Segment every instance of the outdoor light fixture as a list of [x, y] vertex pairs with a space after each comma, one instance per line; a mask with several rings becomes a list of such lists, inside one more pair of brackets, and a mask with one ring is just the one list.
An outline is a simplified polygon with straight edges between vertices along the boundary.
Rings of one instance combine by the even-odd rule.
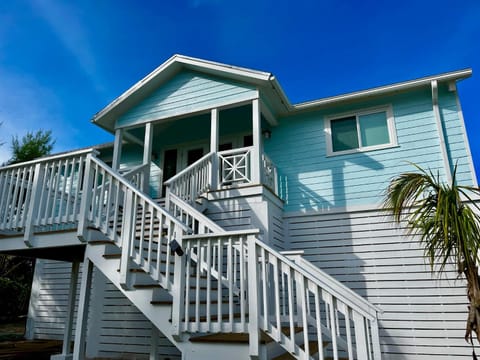
[[262, 133], [265, 139], [270, 139], [271, 137], [271, 131], [267, 129], [267, 130], [262, 131]]
[[176, 240], [172, 240], [169, 244], [171, 255], [177, 254], [179, 256], [183, 256], [184, 254], [184, 252], [180, 245]]

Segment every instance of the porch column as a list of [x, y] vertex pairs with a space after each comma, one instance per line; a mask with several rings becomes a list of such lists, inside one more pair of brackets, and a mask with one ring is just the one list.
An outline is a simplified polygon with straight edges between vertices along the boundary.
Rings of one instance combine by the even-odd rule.
[[73, 354], [71, 353], [70, 348], [72, 340], [73, 326], [75, 304], [77, 293], [77, 286], [79, 270], [79, 261], [72, 262], [71, 271], [69, 294], [67, 308], [67, 316], [65, 322], [64, 335], [63, 340], [62, 353], [58, 355], [51, 356], [51, 360], [63, 360], [72, 359]]
[[77, 318], [75, 335], [73, 359], [76, 360], [83, 360], [85, 357], [86, 339], [88, 315], [92, 280], [93, 264], [87, 256], [83, 263], [81, 284], [79, 300], [77, 314]]
[[215, 191], [218, 187], [218, 176], [219, 172], [218, 159], [217, 151], [218, 153], [219, 131], [219, 119], [218, 110], [219, 109], [215, 108], [211, 110], [211, 124], [210, 147], [210, 151], [215, 153], [212, 159], [211, 180], [211, 189]]
[[150, 173], [150, 168], [152, 149], [153, 131], [153, 127], [151, 122], [146, 124], [145, 130], [144, 145], [143, 163], [146, 167], [143, 173], [142, 186], [142, 190], [148, 194], [149, 187]]
[[115, 132], [115, 136], [113, 153], [112, 166], [113, 170], [117, 171], [119, 168], [121, 156], [121, 149], [123, 138], [123, 129], [116, 129]]
[[259, 103], [259, 99], [252, 100], [252, 127], [253, 149], [251, 155], [251, 179], [253, 184], [261, 184], [261, 163], [262, 149], [261, 126], [261, 116]]

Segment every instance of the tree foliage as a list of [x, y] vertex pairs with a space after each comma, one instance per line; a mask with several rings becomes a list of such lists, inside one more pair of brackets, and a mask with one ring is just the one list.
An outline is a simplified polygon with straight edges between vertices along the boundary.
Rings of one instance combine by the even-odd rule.
[[459, 276], [464, 276], [467, 282], [467, 294], [469, 302], [469, 308], [465, 336], [466, 341], [472, 342], [472, 333], [480, 340], [480, 281], [477, 264], [479, 257], [478, 251], [480, 247], [480, 217], [478, 213], [479, 208], [472, 198], [480, 194], [480, 190], [474, 187], [457, 185], [456, 180], [456, 165], [453, 175], [452, 183], [448, 184], [441, 181], [439, 175], [425, 170], [414, 164], [418, 171], [404, 173], [393, 179], [387, 188], [383, 207], [392, 214], [397, 224], [405, 220], [409, 234], [418, 236], [425, 251], [425, 256], [429, 259], [432, 272], [437, 264], [438, 272], [443, 273], [446, 269], [447, 264], [454, 263]]
[[52, 138], [52, 132], [50, 131], [38, 130], [36, 133], [29, 132], [19, 140], [18, 136], [12, 137], [11, 149], [12, 151], [12, 156], [8, 163], [13, 164], [32, 160], [50, 154], [53, 148], [55, 142]]

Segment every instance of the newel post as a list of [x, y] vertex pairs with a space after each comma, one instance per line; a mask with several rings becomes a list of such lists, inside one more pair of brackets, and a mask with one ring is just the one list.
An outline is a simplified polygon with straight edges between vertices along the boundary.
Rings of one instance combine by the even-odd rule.
[[121, 243], [120, 276], [120, 284], [122, 288], [129, 289], [130, 285], [130, 261], [131, 263], [130, 254], [132, 249], [134, 236], [136, 211], [137, 206], [135, 194], [127, 189], [126, 192], [126, 198], [124, 212], [124, 221], [121, 236]]
[[30, 201], [25, 226], [24, 239], [24, 243], [29, 247], [33, 247], [32, 241], [34, 225], [34, 220], [38, 218], [41, 195], [43, 190], [43, 181], [45, 170], [45, 164], [37, 163], [35, 166], [33, 183], [31, 192]]
[[258, 280], [258, 262], [257, 258], [255, 236], [253, 235], [247, 235], [248, 265], [248, 294], [249, 316], [249, 353], [251, 359], [259, 359], [259, 315], [260, 317], [258, 295], [259, 291]]
[[87, 154], [85, 161], [85, 165], [84, 177], [82, 187], [82, 192], [79, 215], [79, 220], [77, 234], [78, 238], [83, 242], [87, 241], [86, 236], [88, 223], [89, 219], [88, 218], [90, 210], [92, 206], [92, 198], [94, 183], [94, 175], [92, 167], [92, 153]]
[[[181, 322], [185, 312], [185, 300], [184, 296], [185, 292], [186, 276], [185, 270], [187, 257], [191, 254], [187, 250], [183, 256], [175, 255], [174, 270], [174, 279], [172, 289], [173, 298], [172, 313], [172, 334], [175, 339], [179, 341], [181, 340], [181, 335], [182, 329]], [[169, 239], [169, 241], [175, 240], [179, 243], [180, 247], [184, 249], [183, 236], [183, 229], [176, 223], [175, 227], [173, 239]]]

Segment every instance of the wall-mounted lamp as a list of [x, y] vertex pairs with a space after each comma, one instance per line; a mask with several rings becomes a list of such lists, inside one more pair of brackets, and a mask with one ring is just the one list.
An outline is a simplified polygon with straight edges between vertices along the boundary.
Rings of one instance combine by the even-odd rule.
[[180, 245], [176, 240], [172, 240], [169, 244], [170, 250], [171, 255], [177, 254], [179, 256], [183, 256], [184, 254], [184, 252]]
[[271, 137], [271, 131], [267, 129], [267, 130], [262, 131], [262, 134], [265, 139], [270, 139]]

